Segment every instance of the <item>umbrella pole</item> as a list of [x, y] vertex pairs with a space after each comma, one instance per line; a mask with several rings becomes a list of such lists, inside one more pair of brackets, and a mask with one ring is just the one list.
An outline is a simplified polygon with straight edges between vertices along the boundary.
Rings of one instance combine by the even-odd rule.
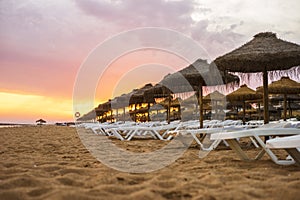
[[111, 112], [111, 117], [110, 115], [111, 119], [111, 124], [113, 121], [113, 110], [111, 110], [110, 114]]
[[168, 102], [167, 115], [167, 121], [169, 125], [170, 123], [170, 107], [171, 99], [172, 98], [168, 97]]
[[118, 120], [118, 107], [116, 110], [116, 123]]
[[203, 90], [201, 85], [199, 88], [199, 105], [200, 103], [199, 109], [200, 113], [199, 113], [200, 115], [200, 119], [199, 117], [200, 123], [200, 128], [203, 128]]
[[[266, 69], [266, 67], [263, 72], [263, 97], [264, 113], [264, 124], [268, 124], [269, 122], [269, 114], [268, 97], [268, 73]], [[269, 139], [269, 136], [265, 136], [264, 138], [265, 142]]]
[[261, 112], [260, 103], [258, 103], [258, 108], [259, 116], [258, 120], [261, 120]]
[[123, 120], [125, 124], [125, 106], [123, 109]]
[[290, 103], [291, 103], [289, 99], [288, 103], [289, 109], [289, 118], [292, 118], [292, 109]]
[[150, 103], [148, 101], [147, 110], [148, 115], [147, 118], [148, 123], [150, 120]]
[[134, 104], [134, 122], [137, 122], [136, 117], [136, 104]]
[[263, 97], [264, 113], [264, 124], [268, 124], [269, 122], [269, 115], [268, 98], [268, 73], [266, 69], [266, 67], [263, 72]]
[[286, 121], [287, 113], [287, 95], [285, 92], [284, 97], [284, 121]]
[[245, 117], [246, 111], [245, 113], [246, 104], [244, 99], [243, 101], [243, 125], [245, 125]]

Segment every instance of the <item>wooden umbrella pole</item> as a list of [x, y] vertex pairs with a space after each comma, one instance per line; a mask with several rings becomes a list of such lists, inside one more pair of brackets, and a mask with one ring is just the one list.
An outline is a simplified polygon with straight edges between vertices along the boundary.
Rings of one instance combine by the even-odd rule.
[[116, 110], [116, 123], [118, 119], [118, 107]]
[[200, 116], [200, 120], [199, 118], [200, 122], [200, 128], [203, 128], [203, 90], [201, 85], [199, 88], [199, 105], [200, 103], [199, 108], [200, 114], [199, 112]]
[[123, 109], [123, 120], [125, 124], [125, 106]]
[[259, 117], [258, 119], [261, 120], [261, 112], [260, 103], [258, 103], [258, 107]]
[[111, 112], [110, 118], [111, 116], [111, 120], [110, 120], [112, 124], [113, 120], [113, 110], [111, 108], [110, 114]]
[[245, 126], [245, 117], [246, 111], [245, 113], [246, 104], [244, 99], [243, 101], [243, 123]]
[[136, 117], [136, 104], [134, 104], [134, 122], [137, 122]]
[[292, 118], [292, 111], [290, 103], [291, 103], [289, 99], [288, 103], [289, 107], [289, 118]]
[[171, 99], [172, 98], [168, 97], [168, 101], [167, 114], [167, 121], [169, 125], [170, 123], [170, 109]]
[[284, 121], [286, 121], [287, 113], [287, 95], [285, 92], [284, 97]]
[[147, 118], [148, 123], [150, 120], [150, 103], [148, 101], [147, 110], [148, 115]]
[[270, 123], [269, 122], [269, 114], [268, 97], [268, 73], [266, 67], [263, 72], [263, 97], [264, 113], [264, 124]]

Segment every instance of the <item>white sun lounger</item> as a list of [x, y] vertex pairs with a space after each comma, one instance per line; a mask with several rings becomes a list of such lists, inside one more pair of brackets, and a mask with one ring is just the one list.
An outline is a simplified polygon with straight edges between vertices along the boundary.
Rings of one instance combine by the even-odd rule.
[[293, 135], [295, 136], [280, 137], [279, 139], [279, 137], [272, 139], [268, 140], [266, 143], [266, 147], [272, 149], [285, 149], [292, 158], [299, 164], [300, 164], [300, 135]]
[[[186, 135], [190, 134], [200, 147], [201, 150], [206, 151], [210, 151], [216, 148], [220, 143], [222, 141], [228, 146], [227, 142], [224, 140], [215, 140], [212, 142], [206, 141], [205, 144], [206, 142], [205, 146], [203, 141], [210, 137], [210, 135], [214, 133], [227, 132], [231, 132], [249, 129], [250, 128], [254, 128], [254, 126], [252, 125], [230, 125], [228, 126], [219, 126], [210, 128], [206, 128], [198, 129], [200, 128], [194, 129], [190, 129], [187, 127], [181, 129], [169, 131], [169, 133], [172, 133], [178, 135]], [[253, 139], [251, 139], [252, 143], [257, 147], [259, 147]], [[201, 134], [203, 134], [203, 136], [199, 138], [200, 137], [197, 136]]]
[[[121, 140], [131, 140], [133, 137], [138, 136], [144, 136], [148, 134], [150, 134], [153, 138], [161, 140], [168, 140], [172, 139], [172, 136], [171, 135], [166, 138], [164, 138], [165, 134], [164, 133], [171, 129], [173, 129], [177, 127], [179, 125], [175, 124], [166, 124], [168, 125], [152, 126], [151, 127], [139, 125], [135, 126], [121, 127], [117, 127], [106, 130], [107, 133], [111, 135], [116, 137]], [[124, 138], [122, 135], [124, 135], [125, 134]], [[159, 132], [163, 132], [162, 134]]]
[[300, 133], [300, 129], [294, 128], [283, 128], [286, 127], [291, 127], [289, 123], [280, 123], [278, 124], [267, 124], [261, 127], [252, 129], [238, 131], [230, 132], [224, 132], [216, 133], [212, 134], [210, 139], [213, 140], [224, 140], [228, 143], [232, 150], [234, 150], [237, 154], [242, 160], [251, 160], [248, 156], [241, 148], [239, 144], [236, 140], [236, 138], [251, 138], [256, 140], [258, 144], [262, 149], [259, 153], [255, 158], [254, 160], [257, 160], [261, 158], [266, 152], [275, 163], [285, 165], [294, 163], [294, 161], [288, 160], [279, 160], [275, 154], [268, 148], [264, 142], [260, 137], [265, 136], [278, 136], [295, 135], [299, 135]]

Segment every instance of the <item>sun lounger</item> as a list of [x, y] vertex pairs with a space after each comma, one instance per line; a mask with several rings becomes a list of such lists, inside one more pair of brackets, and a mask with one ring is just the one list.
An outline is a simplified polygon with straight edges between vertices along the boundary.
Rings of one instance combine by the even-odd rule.
[[[131, 140], [133, 137], [138, 136], [144, 136], [150, 134], [153, 138], [161, 140], [169, 140], [173, 137], [170, 135], [166, 138], [165, 137], [164, 138], [165, 134], [163, 134], [169, 130], [174, 129], [178, 126], [175, 122], [174, 124], [170, 124], [157, 126], [146, 126], [140, 125], [124, 127], [116, 127], [106, 130], [106, 132], [116, 137], [121, 140]], [[124, 135], [126, 136], [121, 136]]]
[[[198, 144], [199, 144], [201, 150], [206, 151], [210, 151], [214, 149], [219, 145], [222, 140], [216, 140], [210, 141], [210, 142], [206, 140], [207, 138], [209, 139], [210, 135], [214, 133], [225, 132], [230, 132], [234, 131], [243, 130], [247, 128], [244, 126], [226, 126], [224, 127], [211, 128], [195, 129], [185, 129], [170, 131], [172, 133], [176, 133], [176, 135], [188, 135], [190, 134], [196, 142]], [[224, 139], [223, 142], [227, 145], [226, 141]], [[205, 140], [207, 141], [205, 143], [204, 140]]]
[[242, 160], [251, 160], [245, 152], [241, 149], [240, 145], [236, 140], [236, 138], [249, 138], [255, 140], [259, 146], [262, 149], [255, 158], [254, 160], [259, 160], [266, 152], [275, 163], [284, 165], [289, 164], [293, 164], [295, 161], [287, 160], [279, 160], [276, 155], [272, 152], [270, 148], [269, 149], [261, 138], [263, 136], [277, 136], [296, 135], [300, 135], [300, 129], [294, 128], [288, 128], [292, 125], [289, 123], [275, 123], [273, 124], [267, 124], [257, 128], [245, 130], [230, 132], [225, 132], [215, 133], [211, 135], [211, 140], [224, 140], [228, 143], [232, 150], [234, 150], [237, 154]]
[[[241, 120], [227, 120], [223, 121], [217, 120], [207, 120], [204, 124], [204, 128], [200, 129], [198, 127], [200, 126], [194, 127], [196, 126], [189, 126], [189, 124], [183, 125], [180, 127], [174, 130], [168, 132], [169, 134], [182, 135], [191, 135], [200, 147], [200, 150], [205, 151], [210, 151], [216, 148], [222, 141], [224, 142], [226, 146], [228, 146], [227, 142], [224, 140], [218, 140], [210, 141], [209, 138], [211, 134], [221, 132], [231, 132], [235, 131], [248, 129], [257, 127], [261, 126], [259, 124], [255, 124], [243, 125]], [[258, 146], [254, 140], [252, 140], [252, 142], [257, 148]], [[198, 124], [199, 126], [199, 122], [197, 122]]]
[[293, 136], [283, 137], [271, 139], [266, 142], [266, 147], [272, 149], [285, 149], [292, 158], [299, 164], [300, 164], [300, 135], [297, 135]]

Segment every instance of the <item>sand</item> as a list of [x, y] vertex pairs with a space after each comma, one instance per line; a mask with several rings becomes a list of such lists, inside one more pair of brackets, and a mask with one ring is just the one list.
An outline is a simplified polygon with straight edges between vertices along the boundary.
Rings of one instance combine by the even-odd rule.
[[[190, 148], [175, 162], [160, 170], [150, 173], [128, 173], [117, 171], [106, 166], [93, 157], [87, 149], [82, 145], [75, 128], [65, 127], [58, 127], [49, 125], [45, 126], [6, 128], [0, 128], [0, 199], [106, 199], [217, 199], [300, 199], [300, 167], [295, 165], [287, 166], [280, 166], [275, 164], [265, 155], [262, 160], [251, 162], [239, 161], [234, 152], [224, 146], [217, 150], [213, 151], [206, 157], [199, 159], [198, 154], [199, 150], [195, 147]], [[153, 151], [165, 145], [165, 142], [154, 140], [136, 140], [125, 142], [114, 140], [113, 142], [119, 146], [130, 151], [138, 152]], [[249, 153], [255, 152], [255, 148], [248, 148]]]

